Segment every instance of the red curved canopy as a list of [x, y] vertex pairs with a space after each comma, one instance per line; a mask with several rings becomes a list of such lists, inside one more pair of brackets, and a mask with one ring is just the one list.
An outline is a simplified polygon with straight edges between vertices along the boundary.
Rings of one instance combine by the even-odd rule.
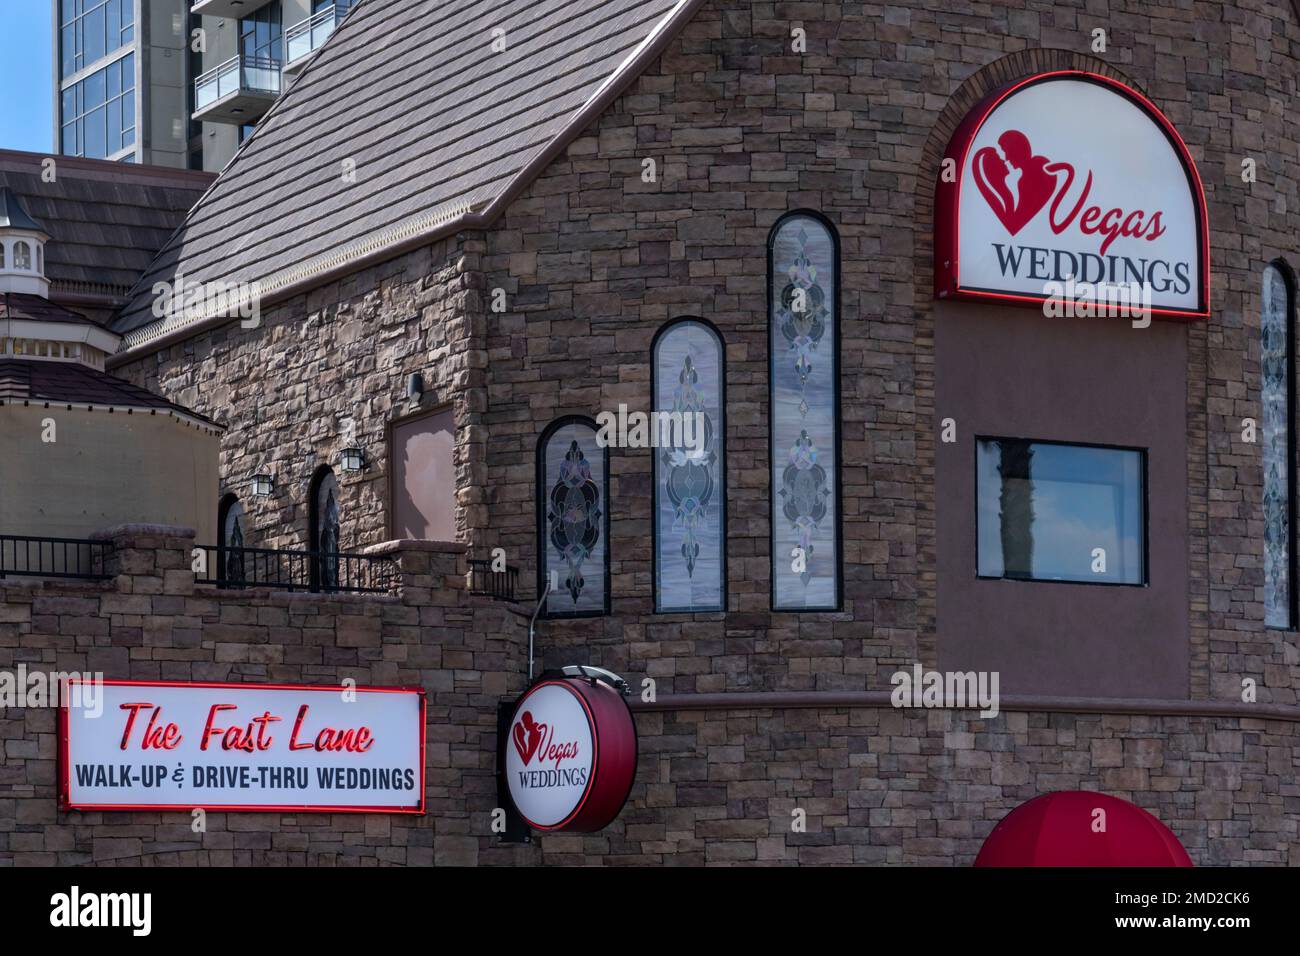
[[[1100, 793], [1084, 791], [1062, 791], [1039, 796], [1014, 809], [997, 824], [982, 846], [974, 865], [978, 867], [1040, 867], [1063, 866], [1090, 867], [1192, 867], [1192, 860], [1174, 834], [1153, 815], [1126, 800]], [[1104, 811], [1104, 831], [1099, 828], [1099, 809]]]

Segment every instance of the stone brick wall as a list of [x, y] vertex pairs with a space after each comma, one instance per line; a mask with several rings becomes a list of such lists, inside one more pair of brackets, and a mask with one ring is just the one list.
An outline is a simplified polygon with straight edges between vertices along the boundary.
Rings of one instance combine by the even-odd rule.
[[0, 719], [0, 865], [147, 864], [162, 865], [406, 864], [473, 863], [495, 802], [496, 703], [504, 691], [504, 671], [516, 655], [498, 609], [472, 607], [465, 593], [464, 549], [454, 545], [400, 542], [387, 548], [400, 568], [401, 588], [392, 595], [330, 595], [262, 590], [223, 591], [195, 586], [190, 564], [193, 533], [175, 528], [124, 527], [113, 532], [115, 578], [103, 583], [48, 582], [32, 585], [0, 581], [0, 670], [99, 673], [110, 679], [332, 684], [351, 677], [360, 685], [421, 685], [427, 692], [427, 815], [208, 813], [206, 834], [192, 833], [189, 813], [60, 812], [56, 807], [57, 711], [52, 708], [4, 708]]
[[[57, 808], [55, 709], [7, 707], [0, 715], [0, 865], [292, 865], [729, 864], [968, 864], [995, 823], [1014, 806], [1044, 791], [1074, 788], [1097, 789], [1138, 802], [1172, 827], [1198, 864], [1258, 863], [1300, 865], [1293, 767], [1300, 723], [1262, 716], [1156, 716], [1009, 711], [988, 720], [953, 711], [895, 711], [883, 705], [699, 708], [688, 697], [636, 705], [640, 753], [636, 785], [620, 818], [600, 834], [539, 836], [531, 846], [500, 846], [493, 834], [497, 702], [522, 684], [521, 626], [507, 611], [466, 595], [462, 548], [397, 541], [375, 550], [394, 555], [401, 585], [392, 595], [321, 595], [260, 590], [222, 591], [195, 586], [188, 564], [193, 534], [174, 528], [126, 527], [112, 532], [114, 578], [107, 582], [0, 585], [0, 670], [103, 672], [104, 677], [184, 681], [286, 682], [421, 685], [427, 692], [427, 815], [208, 813], [206, 833], [192, 833], [189, 813], [60, 812]], [[793, 810], [805, 811], [805, 830], [793, 829]]]
[[[933, 186], [943, 148], [956, 123], [985, 92], [1008, 80], [1046, 69], [1091, 69], [1123, 80], [1154, 99], [1186, 140], [1205, 182], [1211, 224], [1212, 317], [1188, 327], [1190, 685], [1196, 697], [1238, 698], [1244, 677], [1256, 681], [1260, 699], [1294, 704], [1300, 671], [1295, 635], [1262, 628], [1261, 448], [1241, 440], [1241, 418], [1259, 418], [1258, 319], [1261, 270], [1276, 256], [1300, 263], [1294, 218], [1300, 206], [1300, 154], [1287, 104], [1296, 85], [1300, 21], [1288, 2], [1066, 4], [1029, 0], [957, 10], [941, 2], [761, 4], [714, 0], [704, 6], [659, 60], [518, 199], [486, 235], [485, 286], [508, 290], [510, 313], [488, 318], [489, 542], [503, 544], [531, 582], [536, 554], [533, 455], [541, 429], [558, 415], [649, 405], [649, 344], [658, 327], [678, 315], [702, 314], [719, 327], [727, 343], [729, 614], [653, 615], [650, 449], [611, 451], [612, 615], [601, 621], [543, 625], [550, 661], [584, 660], [659, 681], [659, 692], [879, 689], [900, 662], [936, 661], [934, 441], [942, 410], [935, 408], [932, 279]], [[801, 207], [822, 211], [837, 225], [841, 242], [841, 359], [845, 606], [843, 614], [769, 613], [766, 239], [780, 214]], [[808, 54], [790, 52], [791, 29], [807, 30]], [[1241, 159], [1257, 159], [1258, 182], [1242, 182]], [[1091, 52], [1095, 28], [1107, 30], [1107, 52]], [[646, 158], [657, 161], [658, 181], [641, 181]]]
[[[1297, 737], [1296, 722], [1242, 718], [1007, 712], [987, 721], [961, 711], [896, 711], [888, 707], [695, 710], [684, 708], [636, 714], [642, 753], [631, 803], [610, 828], [598, 834], [542, 836], [543, 861], [573, 864], [600, 858], [607, 863], [819, 865], [970, 865], [993, 826], [1014, 807], [1045, 792], [1073, 789], [1099, 790], [1142, 805], [1173, 830], [1197, 865], [1300, 865], [1300, 843], [1290, 774]], [[806, 832], [793, 832], [796, 809], [805, 811]]]
[[[934, 324], [930, 269], [934, 168], [955, 119], [997, 83], [1043, 68], [1090, 68], [1124, 80], [1153, 98], [1186, 139], [1204, 180], [1211, 223], [1212, 317], [1188, 327], [1189, 602], [1192, 698], [1237, 701], [1244, 676], [1258, 681], [1260, 701], [1294, 706], [1300, 673], [1296, 634], [1263, 629], [1260, 447], [1241, 442], [1241, 418], [1259, 418], [1259, 274], [1277, 256], [1299, 265], [1300, 153], [1293, 113], [1300, 21], [1284, 0], [1167, 4], [1022, 0], [959, 9], [942, 2], [777, 4], [711, 0], [651, 68], [482, 234], [461, 235], [275, 306], [255, 331], [229, 327], [136, 361], [121, 372], [231, 426], [223, 444], [222, 475], [235, 488], [266, 458], [277, 472], [277, 497], [253, 504], [257, 544], [303, 544], [310, 472], [337, 453], [342, 419], [351, 415], [373, 467], [341, 481], [345, 547], [387, 537], [382, 426], [401, 404], [406, 373], [417, 370], [458, 407], [461, 539], [475, 557], [500, 544], [529, 590], [535, 559], [535, 440], [554, 417], [649, 402], [649, 342], [662, 323], [685, 313], [707, 316], [727, 339], [730, 610], [725, 614], [652, 614], [650, 450], [615, 450], [611, 457], [613, 614], [600, 620], [542, 623], [538, 640], [547, 665], [580, 661], [655, 680], [659, 694], [881, 690], [896, 667], [936, 660], [935, 465]], [[641, 714], [642, 760], [632, 804], [604, 834], [543, 837], [533, 849], [499, 850], [461, 799], [490, 812], [491, 725], [478, 703], [448, 708], [446, 784], [449, 809], [424, 825], [381, 822], [343, 842], [334, 822], [320, 828], [332, 859], [373, 861], [431, 828], [455, 860], [579, 862], [969, 862], [992, 824], [1014, 804], [1046, 790], [1096, 786], [1150, 808], [1176, 831], [1197, 862], [1300, 863], [1295, 820], [1295, 722], [1238, 717], [1009, 713], [987, 724], [959, 715], [853, 708], [690, 710]], [[766, 236], [780, 213], [803, 206], [825, 212], [841, 234], [845, 607], [840, 614], [772, 614], [768, 609]], [[520, 690], [523, 626], [503, 611], [476, 610], [470, 640], [492, 647], [492, 695]], [[488, 650], [455, 650], [423, 678], [464, 690], [467, 665]], [[252, 667], [255, 642], [215, 641], [190, 652], [212, 668], [218, 643]], [[224, 597], [208, 627], [249, 626], [220, 620], [248, 597]], [[492, 288], [507, 290], [508, 312], [491, 314], [484, 301]], [[75, 615], [78, 628], [145, 628], [102, 623], [98, 612]], [[808, 55], [788, 51], [792, 27], [808, 30]], [[790, 809], [808, 809], [808, 833], [789, 833]], [[241, 816], [231, 823], [264, 840], [268, 825]], [[1241, 181], [1241, 159], [1257, 159], [1257, 182]], [[1107, 52], [1091, 52], [1093, 28], [1107, 30]], [[658, 181], [641, 181], [643, 159], [657, 160]], [[319, 648], [321, 666], [353, 652]], [[298, 836], [322, 822], [305, 818], [288, 826]], [[152, 658], [128, 643], [127, 665]]]
[[[342, 550], [350, 550], [389, 539], [387, 425], [409, 414], [450, 404], [455, 408], [457, 484], [462, 490], [455, 507], [460, 530], [483, 518], [473, 510], [481, 498], [486, 437], [482, 430], [484, 358], [475, 255], [456, 237], [369, 268], [274, 305], [263, 312], [259, 326], [247, 329], [236, 323], [171, 346], [116, 370], [117, 374], [225, 424], [220, 457], [221, 492], [238, 494], [248, 517], [250, 547], [304, 548], [309, 535], [309, 484], [318, 467], [331, 465], [338, 479]], [[367, 465], [361, 472], [341, 472], [338, 466], [340, 450], [353, 444], [365, 450]], [[255, 498], [248, 493], [252, 476], [265, 467], [275, 478], [274, 495]], [[406, 378], [420, 372], [426, 389], [420, 406], [409, 405]]]
[[[836, 2], [780, 6], [712, 0], [664, 53], [485, 233], [458, 236], [277, 304], [252, 331], [230, 326], [133, 362], [120, 372], [228, 425], [222, 452], [223, 486], [244, 496], [258, 545], [302, 545], [307, 532], [307, 484], [317, 464], [335, 462], [350, 421], [371, 462], [364, 473], [340, 475], [345, 548], [388, 537], [386, 424], [403, 411], [406, 374], [422, 371], [436, 400], [457, 403], [459, 539], [478, 557], [499, 544], [528, 587], [536, 566], [534, 445], [554, 417], [648, 403], [649, 344], [658, 327], [675, 316], [700, 313], [718, 325], [728, 344], [729, 614], [652, 614], [650, 450], [613, 450], [611, 501], [613, 615], [598, 623], [542, 625], [554, 662], [582, 659], [658, 679], [662, 691], [877, 689], [899, 663], [936, 661], [934, 490], [934, 326], [931, 298], [932, 187], [941, 151], [957, 121], [985, 92], [1010, 79], [1043, 69], [1088, 68], [1124, 80], [1154, 99], [1187, 141], [1205, 182], [1211, 221], [1213, 315], [1188, 327], [1190, 685], [1196, 697], [1236, 697], [1244, 677], [1257, 681], [1261, 700], [1295, 704], [1300, 661], [1294, 635], [1263, 630], [1259, 447], [1241, 441], [1241, 418], [1259, 418], [1258, 327], [1260, 271], [1274, 257], [1300, 262], [1292, 219], [1300, 204], [1300, 154], [1286, 106], [1296, 81], [1296, 10], [1280, 0], [1157, 6], [1120, 0], [1087, 6], [1028, 0], [958, 12], [935, 0], [870, 6]], [[820, 209], [838, 226], [842, 247], [842, 427], [845, 606], [842, 614], [769, 614], [766, 238], [778, 215], [799, 207]], [[272, 499], [247, 499], [246, 480], [264, 463], [277, 475]], [[498, 287], [508, 294], [505, 314], [489, 312], [485, 296]], [[795, 26], [808, 31], [808, 53], [789, 51]], [[1241, 159], [1257, 160], [1257, 182], [1242, 182]], [[646, 158], [657, 161], [657, 182], [641, 181]], [[1091, 51], [1097, 28], [1107, 30], [1106, 52]]]

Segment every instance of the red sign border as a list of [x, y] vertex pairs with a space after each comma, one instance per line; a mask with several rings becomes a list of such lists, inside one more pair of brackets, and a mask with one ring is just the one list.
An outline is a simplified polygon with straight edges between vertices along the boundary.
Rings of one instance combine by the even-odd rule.
[[422, 687], [400, 686], [357, 686], [238, 682], [197, 682], [111, 679], [95, 682], [80, 677], [65, 681], [65, 690], [76, 684], [98, 683], [105, 686], [165, 687], [338, 692], [349, 690], [359, 692], [412, 694], [418, 695], [420, 722], [420, 768], [419, 805], [413, 807], [289, 805], [213, 805], [197, 803], [179, 804], [73, 804], [70, 799], [69, 720], [68, 693], [63, 695], [59, 708], [58, 752], [57, 757], [58, 802], [60, 811], [101, 812], [183, 812], [195, 809], [218, 812], [289, 813], [360, 813], [424, 815], [426, 811], [426, 774], [427, 707], [426, 690]]
[[[1151, 308], [1151, 315], [1177, 320], [1191, 321], [1208, 318], [1210, 298], [1209, 227], [1204, 190], [1196, 165], [1179, 133], [1158, 107], [1139, 92], [1123, 83], [1100, 74], [1077, 70], [1058, 70], [1036, 74], [1005, 85], [992, 92], [972, 108], [954, 132], [944, 153], [944, 160], [955, 159], [959, 176], [954, 184], [942, 182], [942, 163], [935, 190], [934, 296], [939, 301], [959, 300], [1004, 303], [1018, 306], [1039, 307], [1050, 297], [984, 290], [961, 286], [960, 280], [959, 243], [960, 192], [969, 149], [987, 118], [1007, 99], [1031, 85], [1065, 79], [1095, 83], [1123, 96], [1140, 108], [1161, 130], [1174, 147], [1186, 174], [1198, 222], [1199, 300], [1197, 309]], [[1086, 305], [1103, 315], [1111, 310], [1087, 300], [1063, 300], [1062, 305]]]

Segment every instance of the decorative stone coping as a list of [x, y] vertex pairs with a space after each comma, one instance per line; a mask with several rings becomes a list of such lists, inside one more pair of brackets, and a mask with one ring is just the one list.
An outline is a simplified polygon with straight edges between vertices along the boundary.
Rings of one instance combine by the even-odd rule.
[[437, 541], [418, 539], [396, 539], [368, 546], [361, 549], [358, 553], [368, 555], [382, 555], [403, 552], [429, 552], [455, 554], [461, 554], [467, 551], [466, 545], [459, 542]]
[[144, 536], [182, 538], [193, 538], [197, 535], [195, 529], [179, 526], [139, 523], [129, 523], [115, 526], [90, 534], [89, 539], [94, 540], [110, 540], [123, 537]]

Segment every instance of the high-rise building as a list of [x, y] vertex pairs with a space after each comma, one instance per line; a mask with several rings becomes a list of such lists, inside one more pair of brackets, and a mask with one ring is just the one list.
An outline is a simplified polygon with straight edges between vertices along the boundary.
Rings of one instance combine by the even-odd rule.
[[214, 171], [220, 171], [290, 81], [359, 0], [52, 0], [54, 21], [55, 139], [57, 152], [67, 155]]

